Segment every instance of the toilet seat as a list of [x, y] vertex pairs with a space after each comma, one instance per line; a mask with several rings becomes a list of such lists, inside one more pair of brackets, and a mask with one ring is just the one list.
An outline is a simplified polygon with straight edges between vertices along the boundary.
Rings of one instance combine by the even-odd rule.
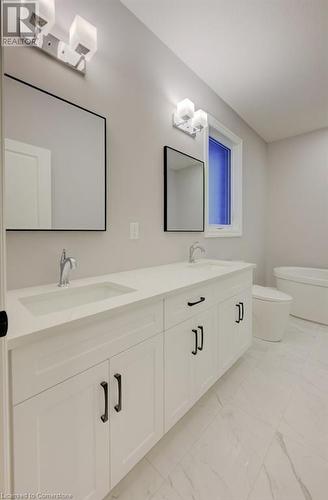
[[274, 288], [261, 286], [259, 285], [254, 285], [253, 288], [252, 292], [253, 298], [260, 300], [272, 302], [291, 302], [293, 298], [289, 295], [281, 291]]

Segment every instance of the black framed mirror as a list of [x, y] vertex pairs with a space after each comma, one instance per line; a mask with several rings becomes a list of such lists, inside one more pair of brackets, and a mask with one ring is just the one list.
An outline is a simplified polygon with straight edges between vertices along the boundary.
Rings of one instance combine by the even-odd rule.
[[204, 162], [200, 160], [168, 146], [164, 146], [164, 231], [169, 232], [204, 232], [204, 221], [205, 195]]
[[6, 229], [12, 231], [106, 231], [107, 182], [106, 118], [80, 106], [10, 75], [6, 74], [4, 80], [4, 120], [6, 189], [5, 193], [6, 215]]

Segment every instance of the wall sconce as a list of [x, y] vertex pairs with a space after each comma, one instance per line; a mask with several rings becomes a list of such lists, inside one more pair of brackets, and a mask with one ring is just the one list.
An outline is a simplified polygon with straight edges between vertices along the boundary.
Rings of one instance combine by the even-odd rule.
[[50, 56], [56, 59], [82, 74], [86, 74], [86, 63], [89, 62], [97, 50], [97, 28], [82, 17], [78, 15], [76, 15], [71, 25], [69, 33], [69, 43], [64, 42], [52, 33], [52, 29], [55, 23], [55, 0], [40, 0], [35, 3], [36, 7], [35, 12], [33, 12], [29, 21], [34, 27], [36, 32], [36, 41], [34, 46], [45, 52]]
[[203, 129], [207, 127], [207, 113], [200, 109], [195, 112], [194, 103], [188, 99], [184, 99], [177, 104], [177, 108], [173, 116], [173, 126], [195, 138], [197, 133], [202, 131]]

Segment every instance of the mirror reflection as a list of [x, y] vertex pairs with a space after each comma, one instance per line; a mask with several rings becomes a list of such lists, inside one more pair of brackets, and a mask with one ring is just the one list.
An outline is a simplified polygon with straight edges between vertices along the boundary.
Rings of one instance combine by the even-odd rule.
[[165, 146], [164, 151], [165, 194], [165, 210], [164, 231], [179, 231], [200, 232], [204, 231], [204, 163], [197, 159], [167, 146]]
[[10, 76], [6, 75], [4, 82], [4, 118], [6, 193], [6, 225], [8, 230], [91, 230], [102, 231], [106, 229], [106, 122], [105, 118]]

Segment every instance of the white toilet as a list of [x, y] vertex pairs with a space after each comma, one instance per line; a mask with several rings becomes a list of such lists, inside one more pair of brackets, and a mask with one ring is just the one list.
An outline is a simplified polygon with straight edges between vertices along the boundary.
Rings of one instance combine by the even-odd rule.
[[273, 288], [254, 285], [253, 288], [253, 335], [258, 338], [267, 341], [277, 342], [282, 340], [288, 321], [292, 301], [292, 297], [285, 293]]

